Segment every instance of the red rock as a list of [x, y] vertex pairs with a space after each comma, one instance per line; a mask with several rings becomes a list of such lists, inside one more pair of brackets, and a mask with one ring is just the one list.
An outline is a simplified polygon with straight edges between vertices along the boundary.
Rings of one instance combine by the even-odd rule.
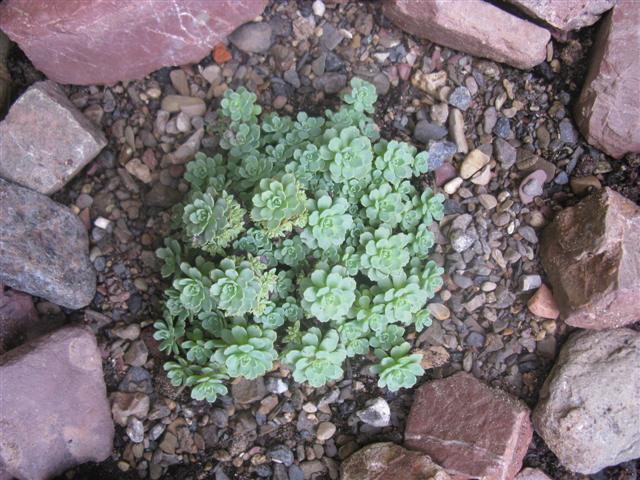
[[640, 83], [640, 62], [638, 54], [640, 50], [640, 9], [636, 0], [620, 0], [603, 21], [593, 47], [590, 68], [575, 109], [576, 123], [588, 142], [615, 158], [620, 158], [628, 152], [640, 152], [640, 96], [638, 92]]
[[426, 38], [436, 43], [480, 57], [484, 57], [511, 65], [518, 68], [529, 69], [545, 60], [547, 44], [551, 34], [545, 29], [514, 16], [482, 0], [449, 1], [445, 0], [385, 0], [383, 7], [384, 14], [400, 27], [419, 37]]
[[527, 305], [529, 309], [533, 314], [543, 318], [553, 319], [557, 319], [560, 314], [552, 292], [546, 285], [542, 284], [529, 300]]
[[0, 177], [14, 182], [47, 195], [55, 192], [61, 188], [101, 151], [107, 142], [101, 130], [87, 118], [71, 103], [59, 86], [52, 82], [47, 81], [34, 84], [14, 103], [4, 121], [0, 122]]
[[504, 392], [490, 388], [467, 373], [462, 372], [444, 379], [429, 382], [418, 389], [409, 415], [405, 432], [405, 446], [426, 453], [436, 462], [444, 467], [450, 475], [456, 478], [481, 478], [487, 480], [504, 480], [513, 479], [520, 469], [533, 433], [528, 408], [523, 403]]
[[[451, 478], [442, 467], [434, 463], [429, 456], [419, 452], [410, 451], [391, 442], [371, 444], [359, 450], [342, 463], [340, 480], [399, 480], [423, 480], [428, 479], [447, 480]], [[403, 471], [400, 477], [398, 471]]]
[[1, 354], [21, 344], [24, 338], [28, 336], [34, 329], [38, 322], [38, 314], [33, 304], [31, 296], [14, 290], [4, 291], [4, 287], [0, 286], [0, 354]]
[[507, 2], [515, 6], [525, 13], [532, 17], [542, 21], [555, 28], [562, 31], [577, 30], [592, 25], [598, 21], [600, 16], [615, 5], [616, 0], [583, 0], [579, 2], [563, 0], [507, 0]]
[[214, 47], [213, 52], [213, 58], [216, 63], [221, 65], [231, 60], [232, 58], [232, 54], [226, 47], [223, 43], [219, 43]]
[[213, 47], [238, 26], [260, 15], [266, 5], [267, 0], [184, 0], [169, 2], [159, 2], [155, 0], [139, 0], [128, 2], [117, 0], [65, 0], [61, 2], [34, 2], [30, 0], [5, 0], [0, 6], [0, 28], [21, 47], [37, 68], [50, 78], [61, 83], [80, 84], [113, 84], [119, 81], [138, 79], [162, 67], [192, 63], [196, 63], [209, 53]]
[[558, 214], [554, 220], [544, 231], [540, 246], [541, 261], [553, 288], [555, 298], [566, 323], [578, 327], [598, 330], [623, 326], [640, 320], [640, 311], [638, 300], [640, 296], [640, 245], [640, 207], [609, 188], [604, 188], [588, 196], [575, 206], [567, 208]]
[[2, 430], [0, 445], [0, 477], [3, 473], [22, 479], [40, 479], [51, 478], [78, 464], [90, 461], [103, 461], [111, 454], [114, 428], [110, 415], [99, 350], [94, 335], [87, 329], [79, 327], [67, 327], [15, 349], [0, 358], [0, 423]]

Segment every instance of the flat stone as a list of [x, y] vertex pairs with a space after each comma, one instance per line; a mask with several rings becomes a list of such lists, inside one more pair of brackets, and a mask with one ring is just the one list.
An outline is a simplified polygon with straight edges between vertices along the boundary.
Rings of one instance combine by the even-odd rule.
[[620, 0], [603, 21], [591, 52], [591, 64], [581, 93], [575, 107], [575, 120], [580, 130], [589, 143], [615, 158], [620, 158], [628, 152], [640, 152], [640, 96], [637, 91], [640, 80], [640, 63], [636, 55], [640, 48], [640, 8], [635, 0]]
[[464, 179], [468, 179], [484, 168], [490, 161], [490, 157], [483, 152], [479, 149], [474, 149], [466, 156], [461, 165], [460, 170], [460, 176]]
[[232, 384], [231, 389], [231, 393], [236, 403], [241, 404], [247, 404], [259, 401], [266, 396], [267, 393], [263, 377], [259, 377], [253, 380], [248, 380], [241, 378], [235, 383]]
[[34, 83], [12, 106], [4, 121], [0, 122], [0, 176], [6, 179], [47, 195], [58, 191], [103, 149], [107, 142], [101, 130], [86, 117], [72, 104], [58, 85], [50, 81]]
[[574, 206], [564, 209], [544, 231], [540, 245], [541, 262], [547, 274], [564, 321], [570, 325], [582, 328], [597, 329], [617, 328], [639, 320], [638, 298], [640, 298], [640, 259], [640, 207], [609, 188], [605, 188], [590, 195]]
[[35, 295], [67, 308], [76, 309], [88, 305], [93, 298], [96, 287], [96, 275], [89, 258], [89, 244], [86, 230], [80, 219], [67, 208], [58, 204], [44, 195], [10, 183], [0, 179], [0, 232], [0, 282], [10, 286], [15, 289]]
[[190, 96], [190, 91], [188, 82], [186, 74], [184, 70], [180, 69], [173, 69], [169, 74], [170, 80], [172, 85], [180, 95], [186, 96]]
[[356, 412], [356, 416], [364, 423], [377, 428], [382, 428], [390, 425], [391, 411], [388, 403], [382, 398], [380, 397], [367, 401], [365, 405], [365, 408]]
[[272, 28], [268, 23], [262, 22], [256, 23], [247, 23], [239, 27], [228, 36], [231, 43], [241, 50], [247, 53], [262, 53], [268, 51], [272, 43]]
[[52, 478], [77, 465], [90, 461], [99, 462], [105, 460], [111, 454], [114, 431], [107, 400], [100, 352], [94, 335], [87, 329], [80, 327], [65, 327], [53, 333], [23, 345], [0, 357], [0, 419], [2, 434], [0, 442], [0, 471], [17, 478], [34, 479]]
[[528, 15], [545, 23], [559, 30], [564, 31], [577, 30], [594, 24], [599, 20], [600, 16], [615, 5], [616, 0], [589, 0], [578, 2], [574, 2], [563, 0], [505, 0], [509, 3], [515, 6]]
[[493, 148], [494, 154], [497, 159], [501, 164], [503, 168], [507, 169], [514, 165], [516, 161], [517, 156], [517, 152], [515, 148], [507, 141], [501, 138], [496, 138], [493, 144]]
[[383, 13], [401, 28], [419, 37], [428, 39], [436, 43], [477, 56], [508, 64], [518, 68], [529, 69], [544, 61], [546, 56], [546, 46], [550, 38], [550, 33], [545, 29], [510, 14], [486, 2], [479, 0], [468, 0], [464, 2], [435, 1], [419, 2], [412, 0], [388, 0], [383, 5]]
[[587, 475], [596, 473], [606, 467], [619, 464], [640, 457], [640, 425], [637, 420], [640, 409], [640, 383], [638, 379], [638, 367], [640, 363], [640, 334], [630, 329], [620, 328], [600, 332], [590, 331], [580, 331], [572, 334], [563, 347], [540, 392], [540, 398], [533, 414], [533, 421], [537, 431], [564, 466], [573, 471]]
[[318, 426], [316, 432], [316, 438], [320, 441], [325, 441], [330, 439], [334, 435], [336, 431], [336, 427], [333, 423], [329, 422], [321, 422]]
[[420, 120], [416, 125], [414, 132], [414, 138], [418, 141], [427, 144], [431, 140], [440, 140], [447, 136], [447, 129], [440, 125], [433, 123], [431, 123], [426, 120]]
[[429, 157], [428, 164], [430, 170], [436, 170], [446, 162], [452, 159], [457, 150], [457, 146], [453, 143], [448, 141], [436, 141], [430, 143], [428, 151]]
[[[422, 480], [426, 479], [447, 480], [452, 479], [442, 467], [434, 463], [430, 457], [419, 452], [411, 451], [393, 443], [388, 442], [371, 444], [359, 450], [342, 463], [340, 480], [395, 480], [399, 478], [403, 480]], [[400, 478], [398, 473], [402, 472]]]
[[[37, 68], [49, 78], [63, 84], [110, 85], [120, 81], [139, 79], [163, 67], [197, 63], [237, 27], [261, 14], [267, 4], [267, 0], [217, 0], [213, 2], [190, 0], [172, 3], [170, 8], [160, 8], [157, 0], [140, 0], [123, 7], [121, 0], [95, 0], [89, 6], [85, 0], [66, 0], [62, 2], [37, 4], [18, 0], [8, 0], [0, 5], [0, 27], [26, 54]], [[99, 27], [95, 22], [100, 19]]]
[[529, 300], [527, 305], [531, 313], [543, 318], [553, 319], [557, 319], [560, 314], [553, 294], [549, 288], [542, 283], [539, 288]]
[[184, 112], [191, 116], [201, 116], [205, 114], [206, 110], [206, 105], [202, 99], [194, 97], [179, 95], [166, 95], [161, 102], [161, 108], [169, 113]]
[[458, 109], [464, 111], [468, 109], [471, 103], [471, 95], [469, 91], [466, 87], [460, 86], [454, 89], [449, 96], [448, 100], [449, 104]]
[[417, 389], [414, 401], [410, 411], [405, 432], [405, 445], [409, 448], [423, 452], [445, 468], [449, 474], [457, 478], [509, 479], [514, 477], [520, 469], [533, 434], [527, 406], [503, 391], [490, 388], [469, 374], [462, 372], [444, 379], [432, 381]]

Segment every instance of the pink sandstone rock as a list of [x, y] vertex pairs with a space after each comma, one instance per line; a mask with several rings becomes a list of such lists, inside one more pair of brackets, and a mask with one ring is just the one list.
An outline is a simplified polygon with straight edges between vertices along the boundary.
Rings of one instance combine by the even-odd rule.
[[577, 30], [592, 25], [598, 21], [600, 16], [615, 5], [616, 0], [584, 0], [580, 1], [560, 0], [505, 0], [509, 3], [513, 5], [531, 17], [538, 19], [555, 28], [562, 31]]
[[88, 85], [93, 84], [113, 84], [119, 81], [138, 79], [161, 67], [198, 62], [211, 51], [212, 47], [240, 25], [261, 14], [268, 0], [139, 0], [133, 1], [111, 0], [71, 0], [44, 2], [29, 0], [5, 0], [0, 6], [0, 28], [21, 47], [37, 68], [59, 83]]
[[58, 191], [104, 148], [107, 142], [100, 128], [94, 124], [73, 105], [59, 86], [49, 80], [34, 84], [15, 101], [4, 121], [0, 122], [0, 177], [47, 195]]
[[444, 379], [429, 382], [418, 389], [409, 415], [405, 432], [405, 446], [426, 453], [436, 462], [444, 467], [451, 476], [458, 479], [479, 478], [486, 480], [511, 480], [518, 473], [532, 437], [533, 430], [526, 405], [503, 391], [492, 389], [469, 374], [462, 372]]
[[22, 479], [44, 479], [51, 478], [80, 463], [105, 460], [111, 453], [114, 433], [102, 370], [101, 355], [94, 336], [89, 330], [81, 327], [66, 327], [51, 334], [21, 346], [0, 357], [0, 422], [2, 433], [0, 437], [0, 479], [3, 474]]
[[549, 476], [547, 476], [544, 472], [539, 469], [535, 468], [525, 468], [518, 473], [515, 480], [551, 480]]
[[511, 65], [518, 68], [529, 69], [545, 60], [547, 44], [551, 34], [545, 29], [510, 14], [482, 0], [451, 1], [447, 0], [385, 0], [383, 7], [384, 14], [400, 27], [417, 36], [451, 48]]
[[621, 0], [607, 16], [600, 27], [593, 49], [590, 68], [575, 109], [575, 117], [577, 125], [589, 143], [615, 158], [620, 158], [629, 152], [640, 152], [640, 6], [636, 0]]
[[544, 231], [540, 246], [541, 261], [553, 289], [554, 297], [565, 322], [573, 326], [596, 330], [620, 327], [640, 320], [639, 300], [640, 296], [640, 207], [609, 188], [605, 188], [590, 195], [574, 206], [564, 209]]

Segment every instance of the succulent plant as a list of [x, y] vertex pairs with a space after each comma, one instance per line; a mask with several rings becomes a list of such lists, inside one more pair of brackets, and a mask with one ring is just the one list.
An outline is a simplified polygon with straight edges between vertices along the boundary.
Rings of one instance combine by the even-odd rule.
[[382, 140], [373, 147], [376, 154], [375, 165], [377, 169], [381, 171], [384, 179], [392, 185], [397, 186], [404, 180], [411, 178], [414, 174], [416, 148], [404, 142]]
[[362, 271], [373, 281], [380, 281], [388, 279], [389, 277], [401, 274], [405, 265], [409, 262], [410, 256], [407, 246], [409, 239], [407, 235], [400, 233], [393, 235], [391, 229], [385, 226], [380, 226], [374, 233], [366, 232], [361, 235], [360, 241], [364, 248], [360, 258]]
[[331, 380], [336, 380], [342, 377], [343, 373], [341, 366], [346, 357], [346, 352], [340, 341], [338, 332], [332, 329], [326, 332], [324, 336], [318, 328], [312, 327], [301, 339], [302, 344], [297, 348], [291, 349], [286, 355], [285, 360], [293, 369], [293, 377], [296, 382], [306, 382], [315, 387], [319, 387]]
[[372, 186], [367, 194], [362, 196], [360, 201], [365, 208], [366, 215], [371, 225], [378, 226], [376, 225], [385, 224], [389, 227], [393, 228], [401, 222], [407, 207], [407, 200], [403, 194], [395, 190], [391, 184], [385, 182], [378, 186]]
[[250, 312], [256, 311], [261, 301], [265, 301], [261, 294], [263, 280], [247, 260], [242, 260], [238, 262], [231, 258], [226, 258], [220, 261], [219, 267], [211, 272], [212, 284], [210, 288], [210, 296], [216, 303], [216, 307], [230, 316], [238, 317]]
[[414, 259], [411, 264], [411, 275], [417, 275], [421, 287], [424, 291], [428, 299], [433, 297], [443, 284], [442, 275], [444, 273], [444, 269], [440, 267], [433, 261], [429, 261], [425, 264], [421, 263], [418, 259]]
[[195, 156], [193, 160], [187, 163], [184, 177], [191, 185], [194, 190], [201, 191], [206, 191], [210, 186], [216, 191], [224, 190], [226, 183], [226, 177], [227, 171], [224, 158], [219, 154], [210, 157], [199, 151]]
[[210, 311], [213, 306], [212, 300], [209, 294], [209, 288], [211, 284], [210, 279], [201, 272], [198, 268], [190, 266], [188, 263], [184, 262], [180, 266], [181, 270], [185, 276], [174, 280], [173, 285], [174, 289], [179, 293], [179, 298], [182, 305], [193, 314], [197, 314], [202, 311]]
[[330, 139], [325, 147], [324, 144], [320, 150], [322, 157], [329, 162], [329, 169], [332, 180], [337, 183], [344, 183], [350, 179], [366, 177], [371, 173], [373, 155], [370, 140], [366, 136], [362, 135], [357, 127], [348, 127], [339, 132], [329, 130], [325, 132], [325, 136]]
[[428, 256], [431, 249], [435, 243], [435, 236], [428, 228], [426, 224], [420, 224], [415, 233], [410, 234], [410, 241], [409, 246], [412, 256], [421, 259], [426, 259]]
[[180, 265], [182, 261], [182, 249], [180, 243], [176, 240], [172, 238], [165, 238], [164, 243], [165, 247], [156, 250], [156, 256], [162, 260], [164, 264], [161, 269], [161, 275], [165, 278], [169, 277], [179, 272]]
[[319, 322], [339, 321], [345, 318], [355, 299], [355, 293], [356, 283], [354, 279], [348, 276], [345, 268], [341, 266], [335, 266], [330, 270], [324, 268], [315, 270], [307, 280], [301, 284], [302, 296], [301, 305], [309, 317], [315, 317]]
[[225, 330], [221, 333], [222, 345], [214, 354], [214, 359], [217, 363], [225, 365], [228, 374], [233, 377], [241, 376], [247, 379], [255, 379], [270, 370], [277, 355], [274, 349], [274, 342], [276, 338], [276, 334], [273, 330], [260, 328], [256, 325], [243, 326], [237, 325], [229, 330]]
[[182, 343], [182, 347], [186, 352], [187, 360], [198, 365], [202, 365], [206, 364], [213, 353], [214, 345], [213, 340], [206, 339], [202, 330], [198, 328], [195, 328], [186, 333], [188, 340]]
[[230, 90], [226, 90], [223, 98], [220, 103], [220, 113], [222, 117], [227, 118], [233, 122], [248, 122], [255, 121], [257, 117], [262, 111], [261, 107], [255, 104], [257, 98], [255, 93], [249, 91], [243, 87], [239, 87], [236, 91]]
[[412, 386], [416, 383], [418, 377], [424, 374], [424, 370], [421, 365], [422, 356], [419, 354], [409, 354], [411, 347], [407, 341], [400, 345], [393, 347], [388, 355], [381, 351], [376, 352], [380, 359], [380, 363], [373, 366], [372, 370], [380, 376], [378, 386], [382, 388], [386, 387], [393, 392], [397, 391], [401, 388], [408, 388]]
[[325, 250], [331, 247], [335, 247], [339, 246], [344, 242], [347, 232], [351, 227], [353, 223], [351, 215], [347, 213], [349, 205], [345, 199], [340, 197], [333, 200], [329, 195], [323, 195], [316, 202], [310, 201], [310, 214], [308, 220], [308, 224], [302, 235], [302, 237], [310, 248], [318, 247]]
[[377, 99], [377, 95], [375, 86], [359, 78], [355, 77], [350, 81], [351, 91], [342, 95], [342, 100], [352, 108], [359, 112], [374, 113], [374, 105]]
[[389, 324], [380, 331], [374, 332], [371, 336], [369, 340], [370, 345], [374, 348], [386, 351], [390, 350], [397, 345], [403, 343], [403, 337], [405, 332], [403, 328], [397, 325]]
[[300, 188], [294, 176], [290, 174], [285, 174], [279, 180], [273, 179], [264, 179], [260, 181], [258, 191], [252, 198], [253, 207], [251, 214], [252, 220], [260, 225], [270, 237], [277, 237], [292, 230], [293, 226], [303, 227], [306, 221], [305, 194]]
[[290, 267], [298, 267], [305, 259], [308, 253], [308, 249], [300, 237], [296, 235], [296, 237], [285, 239], [280, 246], [275, 252], [275, 259], [279, 262]]
[[415, 210], [421, 213], [423, 218], [422, 222], [426, 225], [430, 225], [434, 220], [438, 221], [442, 220], [444, 213], [444, 205], [443, 207], [444, 197], [441, 193], [435, 194], [430, 188], [426, 188], [417, 200], [415, 200]]
[[226, 395], [228, 391], [224, 383], [229, 377], [225, 374], [214, 368], [209, 367], [205, 367], [195, 374], [187, 378], [186, 384], [192, 386], [191, 393], [191, 397], [196, 400], [205, 400], [210, 403], [214, 403], [219, 395]]
[[427, 294], [421, 287], [419, 280], [417, 276], [408, 277], [403, 273], [392, 279], [387, 279], [379, 282], [379, 289], [382, 291], [376, 295], [373, 300], [374, 305], [382, 305], [384, 308], [384, 314], [389, 322], [399, 322], [407, 325], [412, 323], [414, 315], [424, 306], [427, 300]]
[[155, 331], [153, 335], [154, 339], [160, 342], [159, 347], [160, 350], [170, 354], [172, 353], [176, 355], [179, 353], [179, 339], [183, 337], [185, 333], [185, 323], [184, 319], [176, 318], [170, 315], [168, 311], [165, 311], [164, 318], [162, 321], [158, 321], [154, 323], [154, 327]]

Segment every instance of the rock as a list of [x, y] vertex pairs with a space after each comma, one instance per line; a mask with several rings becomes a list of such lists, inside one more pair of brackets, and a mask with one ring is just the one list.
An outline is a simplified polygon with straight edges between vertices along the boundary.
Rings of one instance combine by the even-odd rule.
[[320, 39], [320, 43], [323, 48], [329, 51], [334, 50], [340, 43], [343, 39], [343, 34], [330, 23], [328, 22], [323, 25], [322, 30], [322, 35]]
[[520, 290], [524, 292], [525, 291], [530, 291], [539, 288], [542, 284], [542, 280], [540, 275], [523, 275], [520, 279]]
[[455, 477], [465, 478], [512, 479], [520, 469], [533, 434], [529, 414], [529, 409], [521, 402], [502, 391], [490, 388], [469, 374], [462, 372], [444, 379], [432, 381], [418, 388], [407, 422], [405, 433], [405, 446], [426, 453]]
[[450, 232], [449, 237], [453, 250], [459, 253], [463, 252], [467, 250], [472, 247], [477, 238], [461, 229], [455, 229]]
[[143, 340], [139, 340], [132, 343], [127, 350], [124, 356], [124, 361], [129, 365], [138, 367], [142, 367], [146, 363], [148, 356], [148, 350]]
[[4, 115], [5, 109], [10, 99], [12, 88], [12, 79], [7, 64], [10, 46], [10, 42], [7, 36], [0, 30], [0, 119]]
[[565, 118], [561, 120], [558, 126], [559, 128], [559, 137], [561, 141], [568, 144], [573, 145], [577, 142], [579, 137], [577, 131], [569, 118]]
[[437, 141], [430, 143], [428, 151], [429, 157], [428, 164], [430, 170], [436, 170], [446, 162], [451, 159], [458, 149], [454, 143], [447, 141]]
[[114, 431], [107, 400], [100, 353], [95, 337], [89, 330], [81, 327], [65, 327], [51, 334], [21, 346], [0, 357], [0, 423], [2, 427], [2, 440], [0, 444], [0, 471], [4, 470], [9, 476], [32, 479], [51, 478], [79, 464], [90, 461], [101, 462], [111, 454]]
[[515, 148], [507, 141], [501, 138], [496, 138], [494, 142], [493, 147], [494, 154], [497, 159], [501, 164], [504, 169], [508, 169], [515, 164], [517, 156], [517, 152]]
[[583, 195], [600, 189], [602, 186], [598, 178], [592, 175], [587, 176], [579, 177], [572, 177], [570, 180], [570, 185], [572, 192], [578, 195]]
[[529, 22], [520, 19], [490, 4], [480, 0], [468, 0], [464, 2], [452, 2], [445, 0], [426, 0], [419, 2], [411, 0], [386, 0], [383, 6], [383, 13], [400, 27], [417, 36], [463, 52], [505, 63], [518, 68], [529, 69], [545, 60], [546, 54], [546, 45], [551, 37], [548, 31]]
[[[0, 10], [0, 27], [26, 54], [38, 69], [51, 79], [64, 84], [110, 85], [120, 81], [139, 79], [161, 67], [197, 63], [231, 32], [237, 27], [261, 14], [266, 4], [267, 0], [219, 0], [212, 2], [189, 0], [178, 2], [170, 8], [160, 8], [156, 0], [139, 0], [123, 8], [121, 0], [95, 0], [88, 9], [85, 0], [67, 0], [58, 5], [50, 3], [39, 5], [23, 0], [3, 1]], [[94, 22], [100, 18], [100, 29]]]
[[458, 153], [468, 153], [468, 145], [465, 136], [464, 129], [465, 131], [464, 119], [461, 111], [455, 108], [453, 108], [449, 116], [449, 132], [456, 145]]
[[313, 81], [313, 85], [317, 90], [321, 90], [328, 94], [333, 94], [337, 93], [345, 87], [347, 83], [347, 78], [345, 74], [332, 72], [330, 73], [326, 73], [318, 77]]
[[626, 328], [599, 332], [589, 331], [580, 331], [573, 334], [564, 345], [540, 392], [540, 399], [533, 413], [533, 419], [536, 430], [559, 459], [570, 470], [585, 474], [595, 474], [603, 468], [631, 460], [640, 456], [640, 427], [638, 423], [638, 413], [640, 409], [640, 384], [637, 380], [640, 361], [640, 333]]
[[474, 149], [467, 155], [461, 165], [460, 170], [460, 176], [464, 179], [469, 179], [478, 172], [482, 170], [490, 161], [490, 157], [483, 152], [479, 149]]
[[312, 5], [312, 9], [315, 15], [319, 17], [321, 17], [325, 14], [326, 7], [323, 1], [321, 0], [315, 0]]
[[239, 27], [228, 36], [231, 43], [241, 50], [247, 53], [263, 53], [270, 49], [272, 42], [272, 27], [267, 23], [260, 22], [256, 23], [247, 23]]
[[519, 472], [515, 479], [516, 480], [552, 480], [545, 473], [540, 470], [536, 468], [525, 468]]
[[83, 307], [90, 303], [93, 298], [96, 287], [96, 275], [88, 255], [89, 242], [85, 228], [80, 219], [64, 206], [60, 205], [43, 195], [0, 179], [0, 232], [0, 282], [19, 290], [41, 297], [64, 307], [74, 309]]
[[161, 106], [162, 110], [172, 113], [183, 112], [191, 116], [203, 116], [206, 111], [206, 106], [204, 101], [201, 98], [179, 95], [167, 95], [162, 99]]
[[590, 0], [578, 2], [572, 2], [564, 0], [505, 0], [509, 3], [515, 6], [528, 15], [536, 19], [541, 20], [547, 24], [559, 30], [564, 31], [577, 30], [595, 24], [603, 13], [604, 13], [615, 5], [616, 0]]
[[460, 177], [455, 177], [444, 185], [443, 189], [447, 194], [452, 195], [459, 189], [463, 182], [463, 179]]
[[143, 393], [114, 392], [110, 397], [111, 405], [111, 412], [114, 420], [118, 425], [126, 427], [129, 417], [134, 416], [140, 419], [145, 419], [149, 411], [150, 401], [148, 396]]
[[235, 383], [232, 384], [231, 388], [231, 392], [235, 402], [238, 404], [249, 404], [260, 400], [265, 397], [267, 393], [263, 377], [259, 377], [253, 380], [248, 380], [241, 378]]
[[492, 176], [491, 172], [490, 165], [487, 164], [481, 171], [476, 173], [470, 180], [472, 184], [484, 186], [488, 185], [490, 181]]
[[551, 283], [558, 306], [565, 322], [576, 327], [594, 329], [616, 328], [632, 323], [640, 319], [638, 300], [640, 296], [640, 248], [637, 240], [640, 236], [640, 207], [609, 188], [605, 188], [590, 195], [577, 204], [562, 211], [544, 231], [540, 246], [541, 261]]
[[0, 354], [18, 346], [27, 339], [34, 338], [39, 322], [38, 314], [33, 304], [31, 296], [14, 290], [4, 291], [4, 288], [0, 286]]
[[193, 158], [200, 148], [200, 144], [204, 136], [204, 128], [200, 128], [195, 132], [181, 145], [177, 149], [171, 156], [171, 162], [174, 164], [183, 164], [188, 162], [193, 159]]
[[174, 205], [180, 201], [182, 194], [177, 190], [159, 183], [155, 183], [151, 189], [144, 198], [145, 204], [152, 207], [168, 208]]
[[190, 96], [190, 90], [186, 74], [184, 70], [180, 69], [173, 69], [169, 74], [170, 80], [172, 85], [177, 92], [181, 95], [186, 96]]
[[125, 165], [125, 169], [132, 175], [137, 178], [144, 183], [151, 183], [152, 178], [150, 168], [145, 164], [138, 158], [133, 158]]
[[376, 427], [380, 428], [388, 426], [390, 423], [391, 412], [388, 403], [382, 398], [378, 397], [378, 398], [373, 399], [366, 402], [366, 408], [356, 412], [357, 417], [364, 423]]
[[440, 125], [433, 123], [431, 123], [426, 120], [420, 120], [416, 125], [414, 132], [414, 138], [419, 142], [427, 144], [431, 140], [440, 140], [447, 136], [447, 129]]
[[131, 441], [135, 443], [139, 443], [143, 442], [144, 438], [144, 427], [142, 421], [133, 416], [129, 417], [127, 425], [126, 430], [127, 435]]
[[635, 0], [619, 0], [616, 5], [603, 21], [593, 47], [591, 65], [575, 109], [575, 120], [581, 132], [589, 143], [615, 158], [620, 158], [628, 152], [640, 152], [640, 95], [638, 95], [638, 84], [640, 80], [640, 63], [637, 59], [637, 53], [640, 49], [640, 10]]
[[543, 318], [556, 319], [559, 317], [560, 312], [557, 306], [552, 292], [546, 285], [542, 284], [529, 300], [527, 304], [528, 308], [533, 314]]
[[441, 187], [450, 180], [457, 176], [457, 169], [450, 163], [443, 163], [440, 167], [435, 170], [435, 180], [436, 186]]
[[540, 196], [543, 192], [543, 186], [547, 177], [544, 170], [536, 170], [529, 174], [521, 183], [519, 187], [519, 196], [522, 203], [526, 205], [532, 202], [535, 197]]
[[454, 107], [462, 111], [466, 111], [469, 107], [471, 103], [471, 95], [469, 91], [466, 87], [461, 86], [454, 89], [449, 96], [448, 103]]
[[47, 195], [58, 191], [101, 151], [107, 142], [101, 130], [88, 119], [69, 100], [60, 87], [50, 81], [34, 83], [12, 106], [4, 121], [0, 122], [0, 176], [6, 179]]
[[[340, 480], [395, 480], [399, 478], [405, 480], [422, 480], [426, 479], [443, 480], [448, 480], [452, 478], [445, 472], [443, 468], [433, 462], [430, 457], [419, 452], [411, 451], [393, 443], [373, 443], [359, 450], [342, 463]], [[399, 477], [399, 471], [403, 473]]]
[[333, 423], [329, 422], [321, 422], [318, 426], [316, 432], [316, 438], [320, 441], [325, 441], [330, 439], [334, 435], [336, 431], [336, 427]]

